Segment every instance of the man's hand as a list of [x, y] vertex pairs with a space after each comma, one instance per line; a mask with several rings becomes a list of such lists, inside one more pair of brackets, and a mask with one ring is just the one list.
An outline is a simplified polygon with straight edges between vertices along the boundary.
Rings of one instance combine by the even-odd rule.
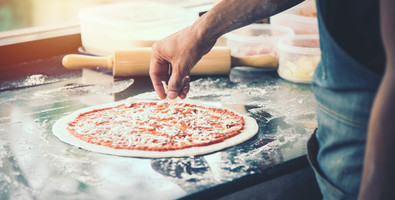
[[[150, 66], [150, 76], [155, 90], [161, 99], [167, 98], [172, 99], [179, 97], [184, 99], [189, 91], [189, 84], [190, 80], [189, 75], [191, 70], [204, 54], [208, 53], [213, 46], [215, 42], [204, 42], [198, 34], [199, 32], [193, 29], [195, 27], [189, 27], [168, 37], [158, 42], [153, 45]], [[162, 85], [162, 81], [168, 82], [168, 93], [166, 94]]]

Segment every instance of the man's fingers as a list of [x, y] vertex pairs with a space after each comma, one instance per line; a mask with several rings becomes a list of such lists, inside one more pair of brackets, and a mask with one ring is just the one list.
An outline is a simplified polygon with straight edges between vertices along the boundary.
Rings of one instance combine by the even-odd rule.
[[[172, 99], [179, 97], [183, 99], [189, 91], [189, 73], [193, 66], [194, 62], [192, 62], [191, 58], [178, 55], [179, 54], [173, 55], [175, 52], [170, 49], [163, 49], [159, 43], [153, 44], [150, 65], [150, 75], [153, 86], [156, 92], [161, 99], [167, 98]], [[167, 91], [163, 88], [162, 81], [167, 82], [168, 86]], [[171, 72], [168, 70], [171, 69]]]

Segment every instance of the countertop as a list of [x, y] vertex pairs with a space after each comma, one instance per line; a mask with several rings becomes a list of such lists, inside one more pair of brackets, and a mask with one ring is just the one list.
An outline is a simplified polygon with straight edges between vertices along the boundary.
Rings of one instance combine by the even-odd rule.
[[[97, 70], [69, 71], [60, 66], [59, 57], [21, 64], [7, 68], [1, 68], [0, 101], [0, 199], [168, 199], [217, 198], [308, 166], [306, 158], [306, 143], [316, 126], [315, 106], [316, 102], [308, 84], [296, 84], [280, 79], [275, 71], [233, 70], [230, 76], [208, 76], [192, 77], [191, 88], [188, 99], [218, 103], [224, 107], [235, 109], [256, 119], [260, 128], [257, 136], [243, 143], [221, 151], [201, 156], [178, 158], [150, 159], [114, 156], [91, 152], [61, 142], [52, 134], [52, 126], [58, 119], [84, 107], [121, 100], [130, 97], [135, 99], [158, 100], [153, 90], [149, 77], [113, 78], [109, 72]], [[15, 71], [22, 72], [15, 75]]]

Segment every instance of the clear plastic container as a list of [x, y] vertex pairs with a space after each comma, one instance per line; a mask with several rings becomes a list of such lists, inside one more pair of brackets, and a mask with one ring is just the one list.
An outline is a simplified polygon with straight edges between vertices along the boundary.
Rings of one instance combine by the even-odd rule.
[[293, 82], [302, 83], [311, 83], [313, 75], [317, 65], [321, 58], [321, 52], [319, 46], [319, 35], [296, 35], [292, 37], [280, 40], [278, 44], [279, 60], [278, 74], [282, 78]]
[[274, 25], [278, 25], [285, 26], [292, 28], [296, 34], [318, 34], [318, 21], [316, 16], [317, 12], [316, 5], [314, 0], [308, 0], [310, 1], [305, 1], [289, 9], [271, 17], [270, 18], [270, 23]]
[[231, 49], [231, 54], [235, 56], [248, 56], [264, 54], [270, 54], [277, 57], [277, 51], [276, 47], [278, 42], [280, 39], [294, 35], [294, 33], [292, 29], [288, 27], [278, 26], [267, 24], [252, 24], [236, 30], [229, 33], [225, 35], [226, 39], [227, 46]]
[[123, 2], [115, 3], [87, 8], [80, 10], [79, 15], [81, 26], [81, 36], [83, 47], [87, 52], [99, 55], [110, 55], [116, 50], [127, 49], [133, 47], [146, 47], [151, 46], [154, 42], [174, 33], [192, 24], [198, 18], [198, 14], [194, 12], [190, 12], [184, 8], [151, 1], [125, 1]]

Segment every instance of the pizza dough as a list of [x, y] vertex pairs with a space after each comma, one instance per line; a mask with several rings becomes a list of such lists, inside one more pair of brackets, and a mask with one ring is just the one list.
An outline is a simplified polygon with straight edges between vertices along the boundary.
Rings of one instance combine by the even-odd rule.
[[[232, 112], [236, 113], [244, 118], [244, 127], [240, 134], [225, 140], [224, 141], [206, 146], [199, 146], [176, 150], [160, 151], [133, 150], [125, 149], [117, 149], [105, 146], [103, 146], [86, 142], [74, 136], [67, 130], [68, 124], [76, 119], [80, 114], [100, 109], [117, 106], [123, 104], [129, 104], [125, 99], [125, 101], [117, 102], [85, 108], [77, 111], [58, 120], [53, 126], [53, 131], [54, 135], [64, 142], [90, 151], [119, 156], [140, 157], [156, 158], [171, 157], [183, 157], [207, 154], [237, 145], [253, 137], [258, 131], [258, 126], [255, 120], [251, 117], [239, 114], [233, 110]], [[179, 101], [179, 102], [208, 107], [216, 107], [202, 102], [184, 101]]]

